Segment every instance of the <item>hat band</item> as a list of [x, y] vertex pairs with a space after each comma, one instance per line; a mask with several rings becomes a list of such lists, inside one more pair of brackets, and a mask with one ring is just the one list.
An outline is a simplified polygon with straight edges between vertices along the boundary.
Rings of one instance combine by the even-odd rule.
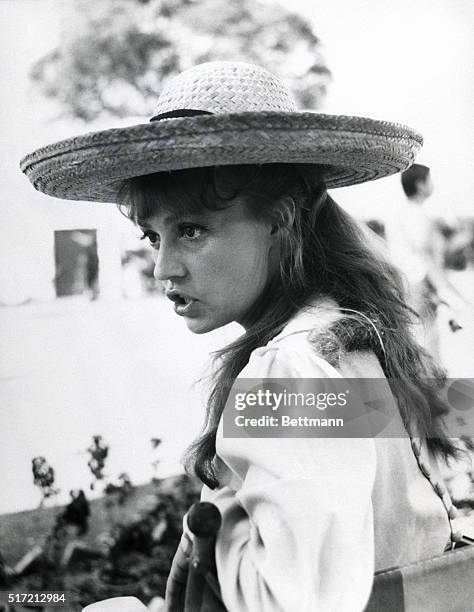
[[214, 114], [208, 111], [191, 109], [179, 109], [170, 111], [158, 114], [154, 116], [150, 119], [150, 122], [157, 121], [164, 119], [179, 118], [185, 117], [189, 117], [201, 115], [209, 115]]

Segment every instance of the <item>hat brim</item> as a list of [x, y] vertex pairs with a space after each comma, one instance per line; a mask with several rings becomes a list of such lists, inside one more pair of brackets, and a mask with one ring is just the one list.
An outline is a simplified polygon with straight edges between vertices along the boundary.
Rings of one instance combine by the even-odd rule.
[[206, 115], [166, 120], [90, 133], [46, 146], [26, 156], [21, 162], [21, 168], [36, 189], [51, 196], [70, 200], [108, 202], [115, 202], [125, 179], [156, 172], [219, 165], [279, 163], [307, 163], [325, 166], [325, 181], [328, 188], [343, 187], [377, 179], [402, 171], [411, 165], [423, 142], [421, 134], [403, 125], [359, 117], [325, 115], [309, 112], [294, 113], [262, 111], [223, 115]]

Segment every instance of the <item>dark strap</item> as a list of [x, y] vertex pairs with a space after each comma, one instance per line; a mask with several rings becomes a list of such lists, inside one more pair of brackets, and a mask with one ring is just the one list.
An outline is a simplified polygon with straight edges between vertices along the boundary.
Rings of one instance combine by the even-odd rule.
[[179, 109], [171, 111], [166, 112], [153, 116], [150, 120], [150, 122], [162, 120], [162, 119], [177, 118], [190, 117], [202, 115], [212, 115], [213, 113], [207, 111], [191, 109]]
[[227, 612], [222, 601], [215, 564], [215, 544], [216, 536], [221, 524], [221, 514], [215, 505], [207, 502], [193, 504], [186, 517], [189, 529], [195, 535], [191, 552], [185, 551], [180, 544], [174, 558], [166, 586], [165, 607], [165, 612]]
[[201, 502], [193, 505], [187, 515], [188, 526], [194, 535], [194, 539], [186, 587], [184, 612], [225, 612], [225, 607], [222, 601], [216, 572], [215, 557], [215, 544], [217, 533], [221, 525], [221, 516], [219, 510], [213, 503]]

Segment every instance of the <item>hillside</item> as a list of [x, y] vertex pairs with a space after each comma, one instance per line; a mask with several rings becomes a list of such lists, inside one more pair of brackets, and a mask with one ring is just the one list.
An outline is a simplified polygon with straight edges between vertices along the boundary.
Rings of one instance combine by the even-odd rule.
[[[172, 494], [181, 480], [181, 476], [167, 478], [158, 482], [134, 487], [126, 501], [123, 505], [115, 504], [111, 507], [107, 507], [108, 498], [103, 497], [90, 501], [90, 511], [89, 530], [85, 535], [77, 538], [93, 547], [97, 546], [101, 536], [108, 532], [114, 524], [126, 524], [137, 519], [141, 515], [147, 512], [155, 505], [160, 495]], [[12, 566], [29, 550], [36, 544], [42, 545], [46, 537], [51, 531], [55, 523], [56, 517], [64, 510], [64, 506], [53, 506], [15, 513], [0, 515], [0, 551], [8, 565]], [[197, 494], [199, 488], [196, 483], [195, 488]]]

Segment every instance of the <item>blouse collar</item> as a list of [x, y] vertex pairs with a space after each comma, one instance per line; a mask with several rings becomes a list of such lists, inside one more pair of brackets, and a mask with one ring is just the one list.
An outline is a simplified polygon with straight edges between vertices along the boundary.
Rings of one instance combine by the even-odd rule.
[[269, 343], [270, 344], [278, 342], [284, 338], [294, 334], [312, 330], [317, 327], [325, 328], [334, 321], [342, 316], [341, 311], [336, 301], [329, 297], [319, 298], [313, 300], [294, 315], [288, 322], [281, 332], [274, 337]]

